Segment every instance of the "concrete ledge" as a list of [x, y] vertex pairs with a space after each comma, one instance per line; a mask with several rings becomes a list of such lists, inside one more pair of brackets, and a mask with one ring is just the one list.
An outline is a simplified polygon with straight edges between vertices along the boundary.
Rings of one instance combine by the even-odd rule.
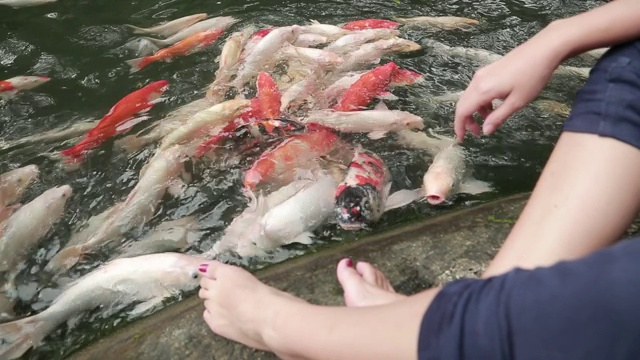
[[[338, 246], [310, 255], [294, 259], [275, 265], [256, 273], [264, 282], [318, 304], [335, 305], [343, 304], [341, 290], [335, 278], [335, 265], [340, 258], [348, 256], [358, 260], [370, 261], [382, 269], [399, 292], [413, 293], [440, 283], [463, 277], [477, 276], [496, 252], [521, 210], [529, 194], [522, 194], [472, 208], [448, 214]], [[202, 319], [203, 305], [196, 295], [146, 318], [140, 320], [72, 355], [68, 359], [155, 359], [277, 359], [273, 355], [255, 351], [213, 335]]]

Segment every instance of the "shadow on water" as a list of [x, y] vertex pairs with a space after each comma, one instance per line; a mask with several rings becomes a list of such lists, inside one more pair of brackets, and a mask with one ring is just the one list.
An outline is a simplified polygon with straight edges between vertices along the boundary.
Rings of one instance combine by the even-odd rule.
[[[532, 35], [548, 22], [596, 6], [596, 1], [470, 0], [421, 1], [393, 0], [359, 1], [312, 1], [108, 0], [61, 1], [24, 9], [0, 8], [0, 80], [19, 75], [40, 75], [52, 77], [52, 81], [0, 105], [0, 140], [17, 139], [68, 124], [102, 117], [121, 97], [150, 82], [166, 78], [170, 83], [166, 101], [150, 111], [153, 122], [173, 109], [203, 96], [202, 91], [213, 79], [222, 40], [204, 51], [166, 63], [156, 63], [144, 70], [131, 75], [125, 61], [135, 56], [123, 46], [133, 36], [123, 25], [127, 23], [145, 27], [166, 20], [201, 12], [217, 15], [232, 15], [242, 19], [229, 33], [250, 24], [265, 25], [301, 24], [310, 19], [333, 24], [369, 17], [377, 18], [452, 15], [479, 19], [482, 25], [471, 31], [428, 32], [418, 29], [404, 29], [402, 36], [420, 43], [421, 39], [432, 38], [450, 45], [482, 48], [503, 54]], [[437, 208], [418, 203], [388, 213], [373, 230], [348, 233], [330, 224], [317, 229], [318, 244], [310, 247], [296, 246], [275, 253], [271, 261], [279, 261], [327, 246], [337, 241], [353, 241], [374, 232], [517, 193], [531, 190], [560, 131], [563, 118], [528, 107], [520, 112], [491, 138], [473, 138], [464, 143], [476, 178], [490, 182], [496, 191], [479, 196], [459, 196], [453, 205]], [[61, 170], [56, 162], [38, 154], [62, 148], [60, 144], [30, 147], [28, 151], [0, 152], [0, 173], [33, 162], [41, 167], [40, 180], [31, 187], [24, 201], [28, 201], [52, 186], [70, 184], [75, 189], [64, 218], [56, 225], [21, 276], [24, 288], [34, 288], [26, 279], [38, 278], [45, 264], [68, 239], [74, 226], [123, 199], [136, 184], [139, 170], [152, 154], [152, 147], [129, 156], [108, 145], [91, 155], [83, 169], [68, 173]], [[209, 169], [197, 175], [186, 194], [178, 199], [165, 201], [159, 214], [149, 225], [193, 214], [205, 217], [209, 230], [196, 252], [207, 250], [230, 222], [247, 204], [239, 188], [241, 176], [252, 159], [246, 159], [224, 171]], [[399, 65], [425, 74], [426, 82], [394, 91], [401, 99], [388, 105], [423, 116], [429, 126], [441, 128], [444, 133], [452, 134], [453, 105], [443, 105], [434, 109], [428, 106], [430, 96], [463, 90], [478, 65], [472, 61], [424, 51], [416, 55], [393, 57]], [[81, 318], [73, 327], [62, 326], [43, 345], [24, 356], [33, 359], [58, 359], [124, 322], [117, 316], [104, 320], [95, 315]], [[399, 147], [391, 136], [375, 142], [357, 134], [348, 138], [377, 152], [388, 163], [394, 179], [393, 190], [418, 187], [429, 162], [420, 152]], [[581, 80], [552, 82], [541, 97], [570, 104]], [[37, 300], [37, 291], [31, 291], [18, 306], [20, 317], [36, 313], [32, 305]], [[265, 263], [250, 263], [251, 268], [260, 268]]]

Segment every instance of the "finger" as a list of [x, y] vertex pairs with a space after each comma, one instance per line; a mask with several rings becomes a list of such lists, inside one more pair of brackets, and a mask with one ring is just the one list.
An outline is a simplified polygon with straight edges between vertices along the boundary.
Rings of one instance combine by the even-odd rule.
[[477, 82], [472, 81], [468, 89], [464, 91], [459, 101], [457, 102], [454, 120], [454, 130], [457, 137], [461, 143], [465, 135], [465, 130], [469, 130], [476, 135], [480, 135], [480, 127], [473, 117], [473, 113], [482, 111], [482, 109], [489, 105], [493, 99], [492, 93], [486, 92], [481, 92], [477, 90], [475, 85]]
[[478, 111], [478, 112], [483, 119], [486, 120], [486, 119], [491, 113], [494, 110], [493, 105], [494, 104], [490, 103], [482, 106], [480, 108]]
[[512, 115], [523, 107], [516, 99], [517, 98], [513, 96], [508, 96], [505, 100], [501, 105], [490, 114], [484, 122], [482, 130], [485, 135], [492, 134], [500, 125], [506, 121], [506, 119]]

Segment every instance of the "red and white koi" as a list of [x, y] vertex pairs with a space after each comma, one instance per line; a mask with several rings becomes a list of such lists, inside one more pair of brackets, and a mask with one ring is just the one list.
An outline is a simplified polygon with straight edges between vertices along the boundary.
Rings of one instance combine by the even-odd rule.
[[51, 80], [49, 77], [41, 76], [19, 76], [4, 80], [0, 80], [0, 98], [9, 98], [21, 91], [30, 90], [42, 85], [47, 82]]
[[254, 190], [259, 185], [265, 182], [271, 182], [288, 183], [293, 181], [296, 172], [303, 169], [308, 169], [312, 168], [316, 165], [315, 160], [319, 157], [327, 155], [335, 149], [340, 140], [338, 136], [330, 130], [319, 129], [302, 134], [293, 136], [271, 149], [264, 152], [254, 163], [246, 173], [244, 179], [244, 187], [248, 190]]
[[85, 152], [99, 146], [113, 136], [127, 132], [133, 126], [147, 117], [140, 117], [134, 118], [134, 115], [149, 111], [161, 98], [160, 97], [168, 87], [168, 82], [165, 80], [159, 80], [129, 94], [116, 103], [94, 128], [90, 130], [82, 141], [70, 148], [60, 151], [61, 154], [74, 160], [78, 160], [82, 158]]
[[382, 159], [374, 153], [363, 148], [359, 145], [349, 166], [345, 179], [338, 187], [335, 194], [335, 214], [339, 225], [346, 230], [357, 230], [370, 225], [380, 219], [384, 212], [391, 185], [391, 175], [389, 170]]

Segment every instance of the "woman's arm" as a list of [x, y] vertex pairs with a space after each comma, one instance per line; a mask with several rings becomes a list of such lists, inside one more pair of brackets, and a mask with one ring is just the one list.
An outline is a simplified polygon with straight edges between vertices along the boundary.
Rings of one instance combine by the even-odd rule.
[[640, 1], [632, 0], [617, 0], [581, 14], [568, 18], [555, 21], [548, 25], [542, 32], [555, 46], [555, 50], [563, 55], [563, 60], [593, 49], [609, 46], [640, 38]]
[[285, 359], [334, 360], [369, 359], [383, 359], [412, 360], [418, 357], [418, 340], [421, 322], [426, 311], [439, 289], [430, 289], [390, 304], [378, 306], [356, 307], [332, 307], [312, 305], [304, 302], [283, 302], [279, 314], [263, 334], [267, 347]]
[[[584, 13], [566, 19], [554, 21], [537, 34], [495, 62], [478, 70], [457, 104], [455, 118], [455, 131], [459, 141], [463, 140], [466, 129], [479, 136], [480, 126], [473, 118], [473, 114], [477, 112], [485, 119], [482, 128], [485, 135], [491, 134], [509, 117], [537, 97], [561, 62], [584, 51], [613, 45], [635, 39], [640, 37], [640, 0], [617, 0]], [[491, 102], [495, 99], [505, 99], [497, 109], [492, 109]]]

